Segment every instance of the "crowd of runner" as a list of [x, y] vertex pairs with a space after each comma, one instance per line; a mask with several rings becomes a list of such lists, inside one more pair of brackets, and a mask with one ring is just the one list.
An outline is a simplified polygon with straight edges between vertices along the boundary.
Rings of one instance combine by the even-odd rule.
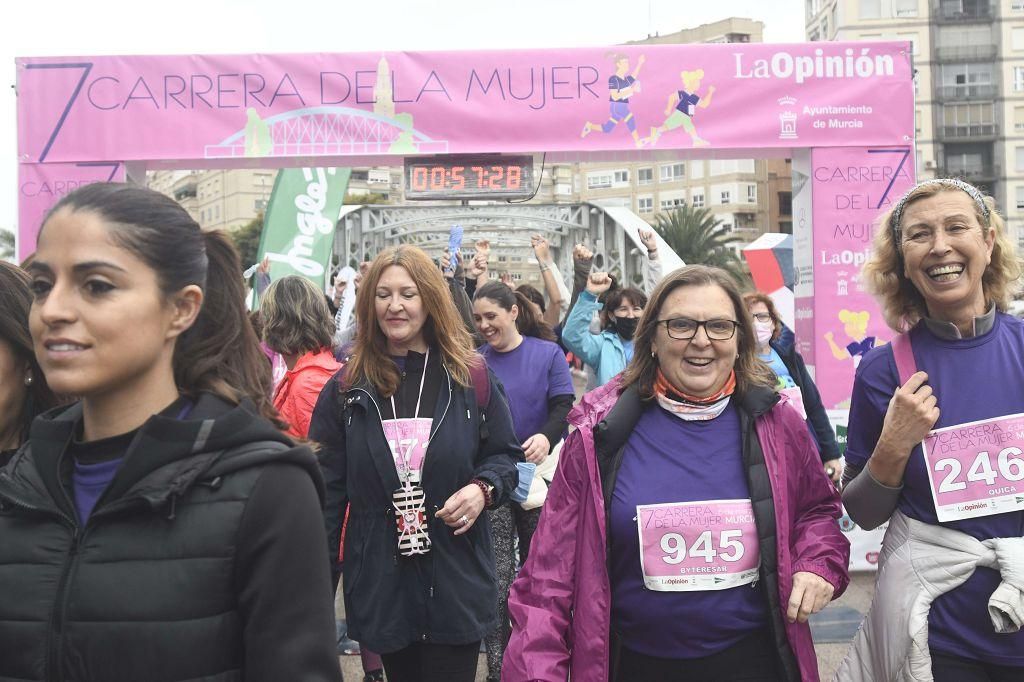
[[[1024, 681], [1024, 510], [995, 503], [944, 506], [937, 495], [982, 480], [1023, 496], [1024, 463], [1008, 432], [965, 474], [921, 447], [931, 432], [984, 422], [1000, 435], [1024, 409], [1024, 324], [1006, 312], [1022, 268], [993, 200], [958, 179], [916, 184], [884, 215], [860, 279], [877, 297], [896, 339], [869, 352], [856, 369], [844, 460], [813, 379], [772, 299], [721, 270], [697, 264], [664, 273], [654, 232], [638, 235], [648, 254], [637, 287], [593, 268], [593, 252], [576, 244], [566, 283], [543, 236], [530, 239], [543, 291], [494, 272], [489, 243], [434, 259], [416, 246], [401, 245], [337, 270], [328, 292], [300, 276], [271, 280], [265, 261], [254, 276], [258, 309], [249, 313], [238, 255], [223, 234], [205, 233], [175, 201], [142, 187], [111, 183], [90, 184], [62, 198], [43, 222], [36, 251], [20, 268], [0, 262], [0, 680], [104, 682], [338, 681], [340, 638], [361, 652], [365, 680], [472, 682], [484, 647], [488, 680], [611, 682], [650, 680], [795, 682], [820, 679], [808, 620], [848, 586], [849, 544], [838, 523], [844, 511], [866, 529], [888, 523], [873, 603], [836, 680]], [[334, 616], [343, 604], [347, 632], [339, 634]]]

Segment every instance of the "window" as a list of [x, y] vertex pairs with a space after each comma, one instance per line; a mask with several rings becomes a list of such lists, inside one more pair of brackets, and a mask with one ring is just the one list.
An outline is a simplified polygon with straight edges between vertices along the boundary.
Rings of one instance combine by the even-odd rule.
[[637, 181], [639, 185], [644, 185], [653, 183], [653, 168], [640, 168], [637, 172]]
[[1024, 209], [1024, 186], [1018, 186], [1015, 188], [1016, 200], [1016, 209], [1020, 210]]
[[1014, 91], [1021, 92], [1019, 91], [1024, 91], [1024, 67], [1014, 67], [1013, 70]]
[[881, 15], [881, 0], [859, 0], [859, 17], [861, 20], [870, 19], [878, 19]]
[[728, 190], [724, 190], [720, 192], [720, 204], [727, 204], [731, 202], [731, 192]]
[[1024, 172], [1024, 147], [1019, 146], [1015, 148], [1015, 167], [1016, 171], [1020, 172]]
[[915, 17], [918, 15], [917, 0], [893, 0], [893, 14], [897, 17]]
[[692, 196], [692, 207], [697, 209], [704, 208], [705, 204], [705, 198], [703, 192], [694, 192]]
[[259, 211], [264, 211], [267, 206], [267, 200], [262, 199], [258, 199], [254, 201], [254, 210]]
[[1014, 130], [1018, 132], [1024, 131], [1024, 106], [1014, 106]]
[[1010, 9], [1013, 11], [1024, 11], [1024, 0], [1011, 0]]
[[678, 164], [666, 165], [660, 167], [660, 180], [663, 182], [670, 182], [680, 180], [685, 178], [685, 164], [679, 162]]
[[678, 197], [680, 198], [662, 199], [660, 202], [660, 208], [662, 211], [675, 209], [686, 205], [685, 198]]
[[746, 186], [746, 199], [747, 203], [757, 203], [757, 189], [756, 185], [751, 184]]
[[1011, 37], [1012, 49], [1016, 51], [1024, 50], [1024, 28], [1016, 27], [1012, 29]]
[[614, 183], [616, 184], [629, 183], [629, 170], [615, 170], [614, 173]]
[[214, 207], [214, 219], [219, 221], [220, 217], [220, 206], [219, 204]]
[[638, 211], [641, 213], [651, 213], [653, 210], [653, 198], [650, 196], [643, 196], [638, 198]]
[[612, 188], [613, 177], [612, 172], [605, 172], [601, 172], [589, 173], [587, 177], [587, 188], [592, 190], [595, 189]]

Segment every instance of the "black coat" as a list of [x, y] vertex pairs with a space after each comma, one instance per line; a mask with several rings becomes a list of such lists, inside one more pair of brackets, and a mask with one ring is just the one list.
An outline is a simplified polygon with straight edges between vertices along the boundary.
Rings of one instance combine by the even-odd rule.
[[349, 511], [343, 570], [345, 605], [350, 637], [377, 652], [390, 653], [414, 643], [464, 644], [479, 640], [496, 625], [497, 588], [491, 534], [484, 514], [460, 537], [434, 516], [449, 497], [477, 477], [494, 485], [494, 505], [503, 504], [519, 481], [515, 462], [524, 460], [502, 389], [490, 372], [490, 400], [485, 410], [486, 427], [482, 432], [474, 389], [459, 387], [442, 367], [433, 416], [432, 434], [424, 461], [423, 479], [432, 548], [426, 555], [411, 558], [399, 555], [391, 493], [401, 486], [392, 455], [381, 426], [383, 399], [371, 385], [361, 383], [341, 392], [341, 371], [325, 385], [313, 413], [308, 437], [321, 445], [320, 455], [327, 491], [324, 513], [330, 557], [337, 560], [338, 540], [345, 511]]
[[808, 371], [801, 355], [796, 351], [795, 344], [785, 344], [782, 339], [773, 341], [769, 344], [778, 353], [794, 382], [801, 390], [804, 406], [811, 432], [817, 444], [822, 462], [838, 459], [841, 455], [835, 433], [826, 413], [817, 388]]
[[314, 455], [306, 447], [296, 447], [270, 424], [244, 407], [233, 407], [208, 393], [202, 395], [186, 420], [152, 416], [136, 434], [116, 474], [85, 524], [79, 523], [68, 484], [67, 447], [81, 419], [80, 405], [56, 409], [34, 421], [29, 441], [0, 473], [0, 680], [55, 682], [303, 681], [341, 682], [319, 510], [323, 484]]

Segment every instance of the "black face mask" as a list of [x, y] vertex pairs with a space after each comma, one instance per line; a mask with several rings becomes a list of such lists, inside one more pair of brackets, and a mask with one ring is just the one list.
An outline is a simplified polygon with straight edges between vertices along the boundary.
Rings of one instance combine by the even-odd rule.
[[624, 339], [631, 340], [635, 334], [639, 320], [639, 318], [618, 317], [614, 317], [614, 327], [616, 332]]

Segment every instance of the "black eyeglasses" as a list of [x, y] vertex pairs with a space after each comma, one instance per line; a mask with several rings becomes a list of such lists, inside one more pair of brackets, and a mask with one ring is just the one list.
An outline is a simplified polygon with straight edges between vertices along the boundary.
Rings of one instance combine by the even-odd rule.
[[765, 312], [763, 313], [753, 313], [752, 316], [755, 320], [762, 323], [771, 322], [772, 320], [770, 313]]
[[665, 324], [668, 335], [672, 338], [679, 340], [689, 340], [695, 336], [699, 328], [703, 326], [707, 337], [712, 340], [727, 340], [732, 338], [739, 323], [729, 319], [715, 319], [700, 321], [687, 318], [674, 318], [663, 320], [658, 320], [659, 324]]

